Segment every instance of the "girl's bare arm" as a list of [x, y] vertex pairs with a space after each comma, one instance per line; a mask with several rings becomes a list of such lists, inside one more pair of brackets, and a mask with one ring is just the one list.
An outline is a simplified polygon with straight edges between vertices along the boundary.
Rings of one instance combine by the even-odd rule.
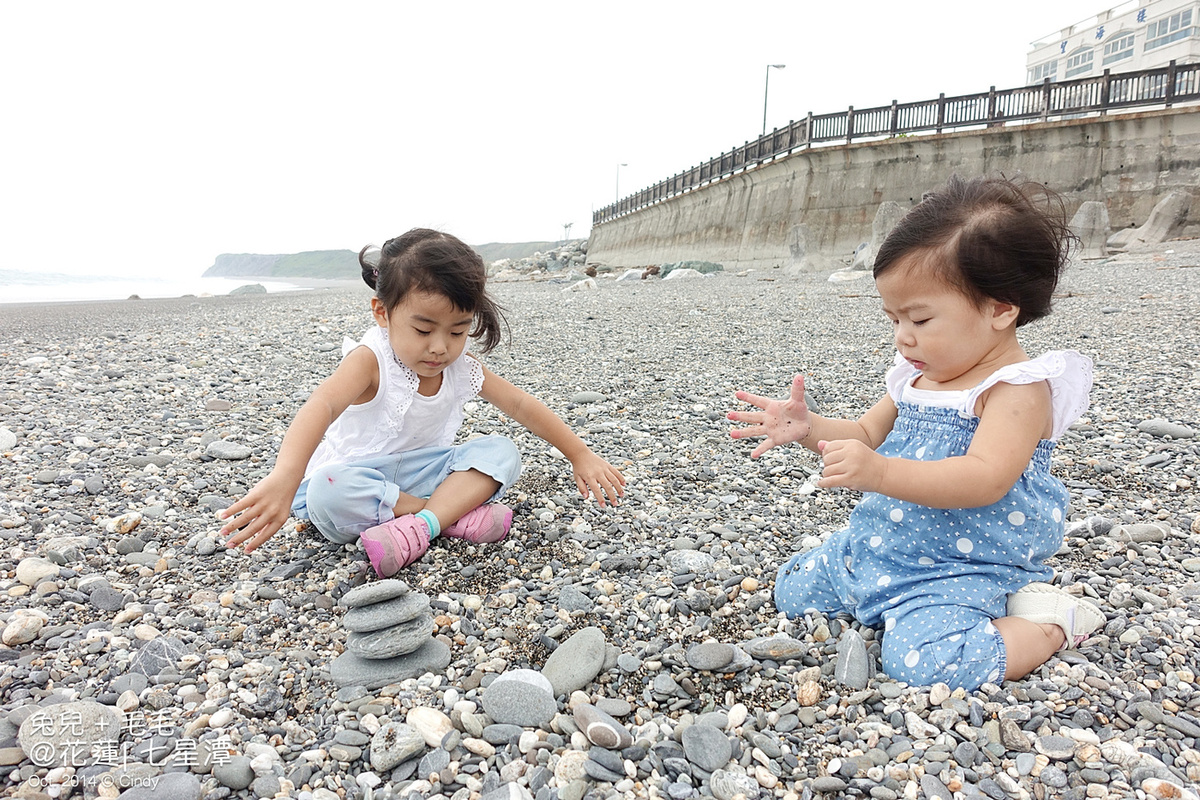
[[808, 411], [804, 396], [804, 379], [801, 374], [793, 378], [789, 399], [775, 400], [740, 391], [736, 393], [736, 398], [755, 406], [761, 411], [733, 411], [726, 416], [730, 420], [748, 423], [747, 427], [730, 431], [733, 438], [766, 437], [751, 453], [751, 458], [757, 458], [770, 449], [783, 444], [796, 442], [817, 453], [819, 440], [854, 439], [866, 444], [872, 449], [878, 447], [891, 429], [896, 417], [896, 407], [887, 395], [856, 421], [823, 417]]
[[597, 455], [551, 410], [542, 402], [484, 367], [485, 380], [480, 396], [516, 421], [563, 453], [572, 464], [576, 484], [582, 496], [586, 497], [590, 491], [602, 507], [606, 498], [614, 507], [624, 492], [625, 479], [619, 470]]
[[833, 440], [820, 442], [825, 461], [820, 487], [837, 486], [881, 493], [897, 499], [937, 508], [970, 508], [988, 505], [1001, 499], [1015, 484], [1028, 465], [1040, 440], [1047, 435], [1051, 416], [1050, 391], [1045, 381], [1026, 385], [998, 384], [987, 392], [982, 408], [978, 409], [980, 423], [965, 455], [928, 462], [897, 458], [886, 458], [854, 440]]
[[297, 413], [286, 433], [271, 473], [248, 491], [246, 495], [219, 514], [219, 518], [229, 520], [220, 531], [221, 536], [231, 535], [225, 545], [231, 549], [245, 543], [246, 553], [252, 552], [274, 535], [290, 516], [292, 500], [303, 479], [305, 468], [329, 426], [350, 404], [365, 402], [373, 398], [378, 387], [378, 364], [370, 348], [359, 347], [346, 356], [332, 375], [321, 383]]

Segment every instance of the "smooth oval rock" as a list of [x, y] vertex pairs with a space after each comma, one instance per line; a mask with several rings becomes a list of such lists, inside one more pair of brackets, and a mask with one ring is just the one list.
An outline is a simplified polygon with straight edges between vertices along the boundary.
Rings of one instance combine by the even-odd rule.
[[686, 654], [686, 659], [689, 665], [695, 669], [706, 671], [717, 671], [729, 664], [734, 658], [734, 649], [731, 645], [715, 642], [703, 642], [690, 647]]
[[[387, 722], [372, 737], [370, 744], [370, 760], [372, 768], [381, 772], [389, 771], [399, 764], [417, 756], [424, 751], [427, 741], [420, 731], [408, 724], [393, 722]], [[411, 718], [412, 711], [408, 714]]]
[[403, 581], [398, 579], [385, 579], [364, 584], [349, 591], [341, 599], [341, 604], [348, 608], [355, 608], [379, 603], [408, 594], [411, 588]]
[[556, 697], [584, 688], [598, 675], [605, 661], [606, 642], [603, 632], [597, 627], [586, 627], [575, 633], [552, 652], [542, 670], [542, 675], [550, 682], [552, 695]]
[[341, 654], [330, 663], [330, 676], [338, 687], [359, 686], [372, 690], [411, 678], [419, 677], [429, 672], [442, 672], [451, 661], [450, 647], [438, 638], [428, 638], [420, 648], [407, 654], [385, 659], [366, 659], [348, 651]]
[[483, 693], [482, 702], [485, 711], [494, 722], [512, 724], [524, 727], [539, 727], [549, 722], [557, 711], [557, 704], [551, 683], [541, 673], [527, 669], [518, 669], [506, 672], [497, 677]]
[[57, 576], [60, 570], [59, 566], [43, 558], [35, 557], [23, 558], [17, 565], [16, 574], [17, 580], [27, 586], [33, 587], [43, 580]]
[[425, 743], [432, 747], [439, 747], [445, 735], [454, 729], [452, 722], [446, 714], [434, 708], [425, 706], [419, 706], [410, 710], [406, 716], [406, 724], [410, 726], [422, 736]]
[[383, 601], [349, 608], [342, 620], [342, 627], [349, 631], [357, 633], [368, 633], [412, 621], [422, 615], [430, 613], [430, 601], [428, 596], [420, 593], [408, 593]]
[[417, 650], [433, 636], [433, 616], [427, 613], [408, 622], [365, 633], [352, 632], [348, 634], [346, 644], [348, 651], [362, 658], [375, 660], [386, 659], [411, 653]]
[[726, 735], [720, 730], [708, 725], [694, 724], [683, 730], [681, 741], [685, 753], [689, 761], [705, 771], [710, 773], [724, 767], [729, 763], [732, 753], [732, 744]]

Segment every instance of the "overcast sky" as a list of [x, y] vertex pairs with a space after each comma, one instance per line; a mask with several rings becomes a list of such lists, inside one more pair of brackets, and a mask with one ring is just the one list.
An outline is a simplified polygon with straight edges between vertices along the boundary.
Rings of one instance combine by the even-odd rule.
[[116, 274], [200, 273], [222, 252], [287, 253], [318, 249], [355, 249], [419, 226], [442, 227], [472, 244], [558, 239], [570, 221], [572, 238], [587, 236], [593, 211], [613, 202], [618, 188], [626, 195], [753, 138], [761, 132], [766, 64], [786, 64], [770, 73], [768, 128], [814, 113], [1023, 85], [1029, 43], [1117, 4], [1084, 0], [1007, 0], [1003, 3], [769, 0], [754, 2], [410, 2], [5, 2], [0, 5], [0, 268]]

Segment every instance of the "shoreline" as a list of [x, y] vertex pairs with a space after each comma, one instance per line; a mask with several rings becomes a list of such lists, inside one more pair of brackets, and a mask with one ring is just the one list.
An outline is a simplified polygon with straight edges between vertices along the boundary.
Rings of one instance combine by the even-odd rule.
[[[361, 280], [304, 278], [285, 278], [270, 276], [248, 276], [240, 283], [238, 278], [205, 278], [201, 276], [194, 280], [216, 280], [227, 281], [231, 284], [228, 291], [220, 293], [206, 291], [198, 292], [185, 291], [158, 296], [134, 291], [123, 297], [3, 300], [0, 296], [0, 310], [28, 306], [71, 306], [90, 303], [127, 303], [206, 299], [218, 297], [228, 297], [234, 291], [243, 286], [258, 284], [269, 286], [266, 294], [284, 294], [327, 289], [350, 289], [357, 285], [367, 290], [366, 286]], [[112, 282], [128, 282], [131, 287], [138, 283], [138, 278], [114, 278]], [[0, 285], [0, 295], [7, 289], [21, 288], [22, 284], [10, 286]]]

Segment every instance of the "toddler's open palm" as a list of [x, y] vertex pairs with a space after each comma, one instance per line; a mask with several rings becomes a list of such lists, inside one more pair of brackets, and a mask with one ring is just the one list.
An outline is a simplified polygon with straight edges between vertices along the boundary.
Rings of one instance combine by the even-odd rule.
[[802, 375], [796, 375], [793, 380], [789, 398], [785, 400], [774, 400], [739, 391], [735, 395], [737, 399], [755, 406], [762, 410], [754, 412], [731, 412], [727, 415], [730, 420], [747, 423], [747, 427], [730, 431], [733, 438], [766, 437], [751, 453], [751, 458], [757, 458], [773, 447], [803, 440], [811, 431], [809, 413], [804, 398], [804, 379]]

